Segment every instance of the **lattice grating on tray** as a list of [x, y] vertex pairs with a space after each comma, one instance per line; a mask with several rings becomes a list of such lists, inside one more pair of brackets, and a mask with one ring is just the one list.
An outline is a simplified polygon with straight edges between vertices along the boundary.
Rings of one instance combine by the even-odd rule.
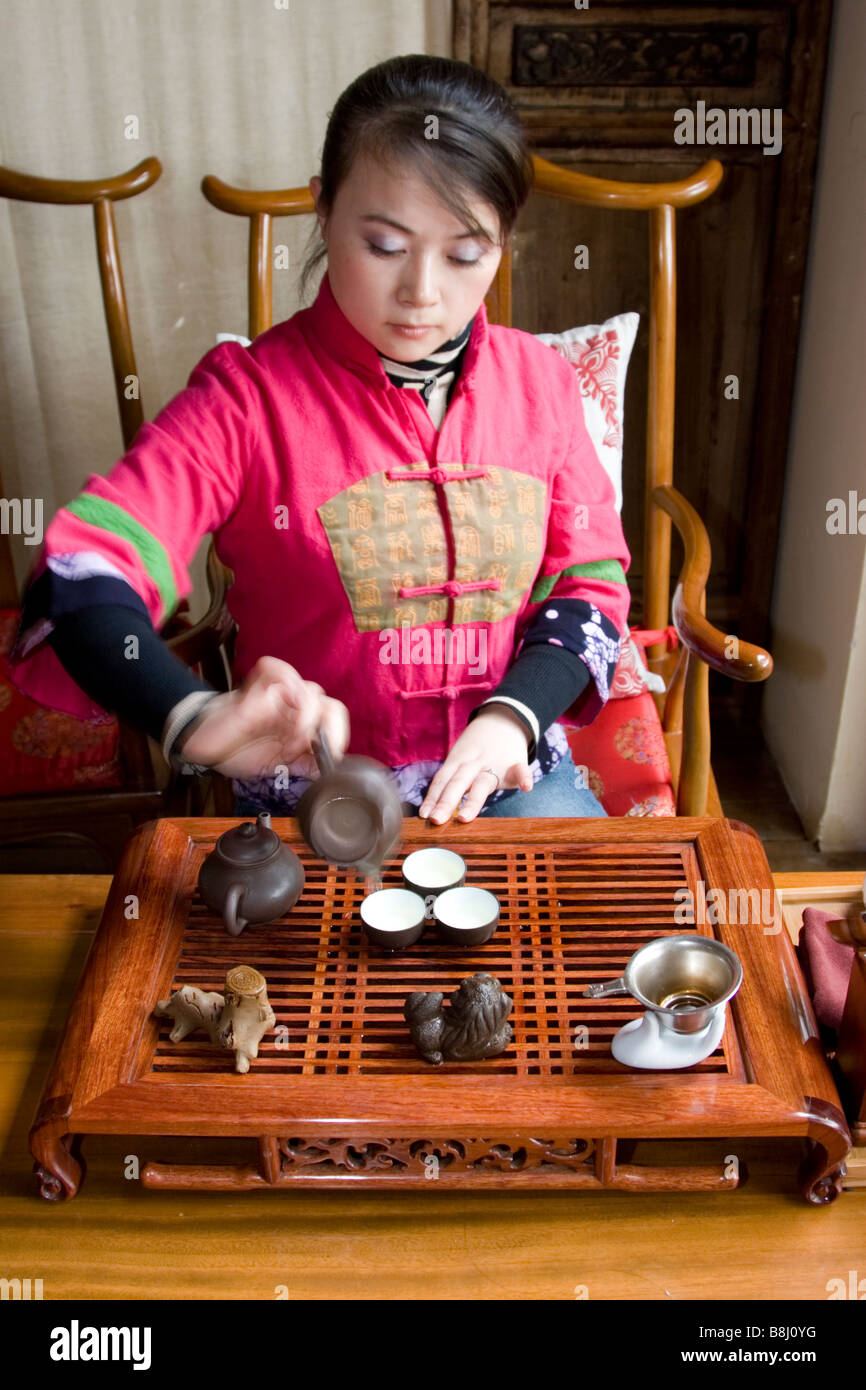
[[[437, 1072], [559, 1076], [614, 1073], [624, 1070], [610, 1055], [610, 1042], [617, 1029], [641, 1012], [630, 996], [592, 1001], [581, 996], [586, 984], [620, 976], [632, 952], [651, 938], [690, 930], [675, 919], [675, 890], [694, 885], [699, 871], [689, 844], [482, 847], [454, 844], [467, 863], [467, 883], [490, 889], [501, 901], [501, 919], [495, 936], [484, 945], [466, 951], [439, 941], [431, 926], [415, 946], [388, 956], [367, 943], [360, 926], [359, 903], [372, 886], [350, 872], [338, 872], [299, 849], [307, 877], [302, 897], [288, 916], [274, 925], [249, 927], [235, 940], [194, 891], [171, 992], [186, 984], [221, 992], [228, 966], [252, 964], [264, 974], [278, 1025], [264, 1038], [251, 1072], [270, 1075], [387, 1075]], [[514, 1001], [512, 1044], [499, 1058], [433, 1067], [416, 1053], [401, 1009], [408, 992], [438, 989], [447, 997], [464, 977], [478, 971], [492, 973]], [[170, 1022], [162, 1022], [152, 1068], [158, 1072], [232, 1072], [233, 1058], [196, 1033], [175, 1046], [168, 1041]], [[740, 1072], [741, 1062], [721, 1048], [692, 1071]], [[381, 886], [402, 886], [399, 858], [385, 866]], [[737, 1049], [730, 1026], [725, 1037]], [[193, 883], [202, 861], [195, 859]]]

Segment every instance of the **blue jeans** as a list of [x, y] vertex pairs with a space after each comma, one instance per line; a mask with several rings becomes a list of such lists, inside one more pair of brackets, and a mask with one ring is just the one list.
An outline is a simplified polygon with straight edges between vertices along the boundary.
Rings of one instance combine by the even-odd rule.
[[[589, 789], [576, 785], [578, 774], [569, 751], [554, 770], [535, 784], [531, 792], [520, 791], [495, 803], [485, 803], [478, 815], [486, 817], [602, 817], [608, 815]], [[259, 808], [241, 798], [236, 798], [234, 812], [235, 816], [256, 816]], [[286, 812], [274, 812], [279, 815]]]
[[486, 817], [603, 817], [607, 814], [592, 792], [587, 788], [577, 785], [578, 773], [569, 750], [553, 771], [542, 778], [530, 792], [520, 791], [498, 802], [484, 805], [478, 815]]

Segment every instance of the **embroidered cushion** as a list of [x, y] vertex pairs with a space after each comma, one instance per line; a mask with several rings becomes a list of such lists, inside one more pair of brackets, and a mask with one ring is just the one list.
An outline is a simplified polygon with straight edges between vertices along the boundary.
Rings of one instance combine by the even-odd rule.
[[[634, 628], [622, 648], [607, 703], [591, 724], [579, 728], [562, 719], [575, 763], [609, 815], [675, 816], [676, 804], [662, 727], [651, 691], [664, 691], [662, 678], [648, 671], [643, 654], [646, 643], [666, 637], [669, 647], [677, 644], [674, 630], [649, 635]], [[574, 365], [579, 384], [588, 433], [615, 489], [617, 510], [621, 510], [624, 395], [627, 371], [639, 324], [639, 313], [620, 314], [599, 325], [583, 325], [561, 333], [535, 335]]]
[[592, 724], [578, 729], [564, 723], [573, 759], [586, 784], [610, 816], [672, 816], [676, 814], [676, 805], [664, 736], [655, 703], [650, 692], [645, 689], [641, 694], [608, 701]]
[[676, 815], [676, 804], [663, 730], [652, 691], [664, 691], [664, 681], [645, 667], [645, 651], [648, 646], [663, 641], [670, 651], [679, 643], [674, 627], [659, 630], [631, 629], [629, 640], [623, 646], [610, 691], [610, 698], [592, 724], [578, 728], [563, 717], [568, 743], [585, 785], [596, 795], [609, 815], [662, 816]]
[[574, 366], [580, 387], [586, 426], [599, 458], [615, 487], [617, 511], [622, 509], [622, 466], [624, 397], [627, 369], [637, 333], [640, 316], [636, 311], [615, 316], [598, 325], [584, 325], [556, 334], [536, 334], [538, 340], [550, 346]]
[[673, 650], [679, 645], [675, 627], [671, 626], [663, 630], [653, 631], [632, 628], [628, 638], [623, 644], [610, 690], [609, 699], [620, 699], [639, 694], [646, 690], [662, 693], [666, 690], [663, 677], [649, 671], [645, 659], [646, 647], [664, 640], [667, 650]]
[[107, 713], [93, 720], [83, 720], [69, 714], [42, 706], [19, 691], [8, 678], [8, 656], [19, 624], [20, 610], [3, 608], [0, 612], [0, 795], [11, 796], [54, 791], [120, 787], [125, 783], [119, 753], [119, 732], [117, 720]]

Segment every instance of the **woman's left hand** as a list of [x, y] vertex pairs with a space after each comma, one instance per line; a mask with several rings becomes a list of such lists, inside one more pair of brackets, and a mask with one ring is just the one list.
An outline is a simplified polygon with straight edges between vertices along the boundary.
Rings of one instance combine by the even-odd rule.
[[430, 784], [418, 814], [440, 824], [451, 818], [466, 793], [466, 801], [457, 815], [460, 821], [466, 822], [475, 818], [489, 795], [500, 787], [531, 791], [533, 783], [527, 759], [529, 737], [524, 723], [505, 706], [495, 706], [477, 715], [455, 742]]

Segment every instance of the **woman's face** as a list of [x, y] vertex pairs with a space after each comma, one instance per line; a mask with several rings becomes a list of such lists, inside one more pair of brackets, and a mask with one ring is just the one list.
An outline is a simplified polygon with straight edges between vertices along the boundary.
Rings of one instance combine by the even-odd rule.
[[[362, 157], [339, 188], [329, 218], [319, 204], [321, 181], [317, 175], [310, 182], [322, 234], [328, 246], [328, 275], [334, 297], [348, 320], [381, 354], [408, 363], [426, 357], [464, 328], [483, 302], [501, 259], [498, 216], [492, 206], [470, 199], [471, 210], [490, 238], [466, 234], [466, 227], [436, 199], [427, 186], [409, 168], [396, 174]], [[424, 332], [414, 335], [400, 333], [398, 325], [423, 325]]]

